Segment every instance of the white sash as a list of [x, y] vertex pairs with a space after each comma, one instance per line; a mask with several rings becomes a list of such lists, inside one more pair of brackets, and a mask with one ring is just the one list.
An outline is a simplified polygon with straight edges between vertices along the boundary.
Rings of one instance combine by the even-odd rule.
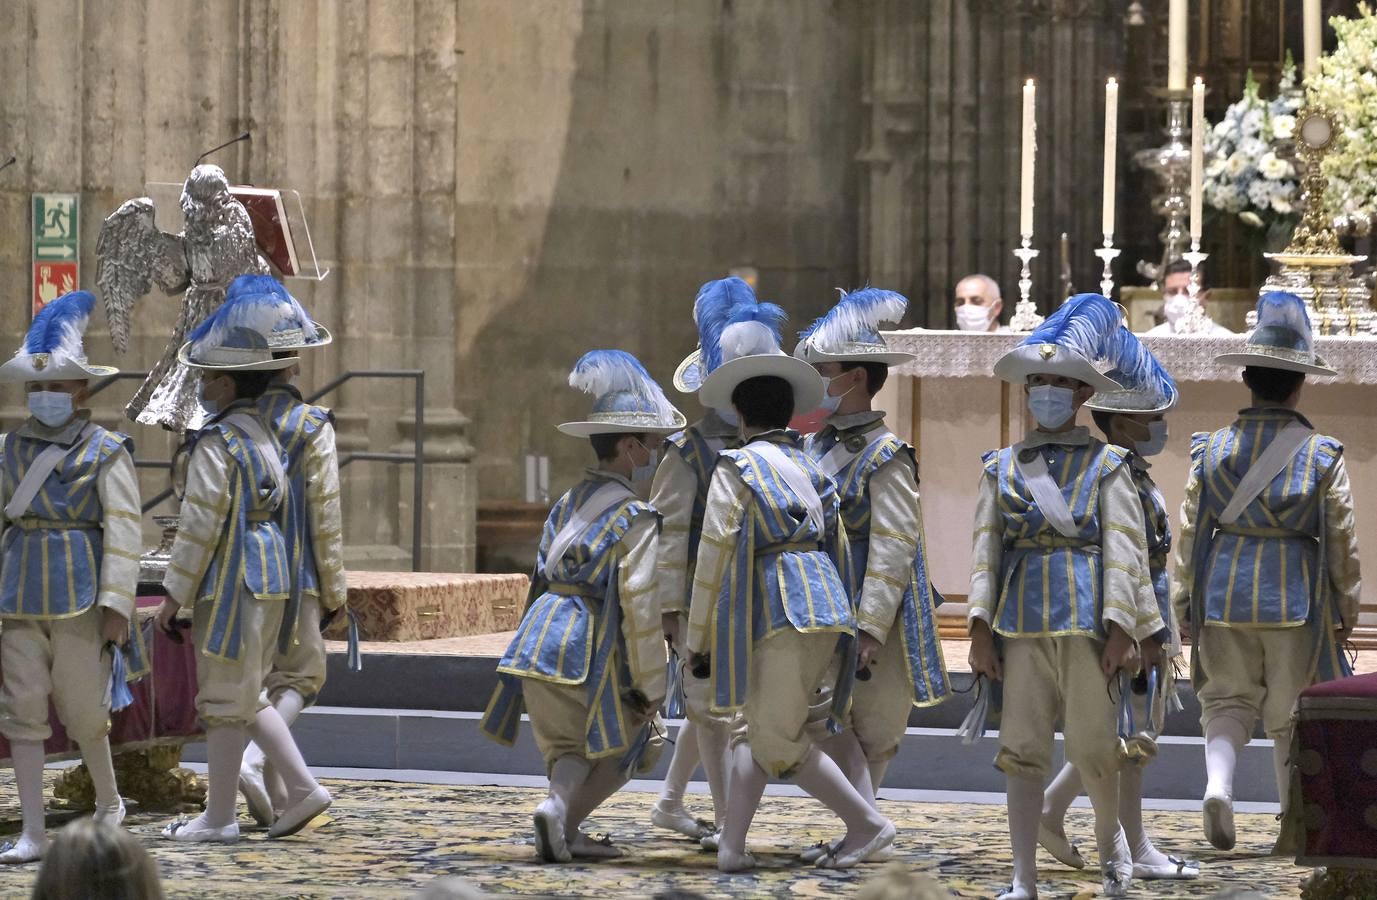
[[51, 443], [40, 452], [29, 466], [4, 510], [6, 518], [11, 521], [16, 521], [27, 513], [33, 500], [47, 478], [68, 454], [84, 444], [95, 431], [96, 426], [89, 422], [79, 432], [75, 441], [67, 446]]
[[625, 485], [616, 481], [608, 481], [591, 494], [575, 511], [563, 527], [556, 533], [547, 552], [543, 574], [547, 580], [554, 581], [556, 567], [569, 547], [595, 522], [605, 513], [635, 495]]
[[1021, 442], [1012, 447], [1016, 465], [1044, 517], [1058, 533], [1067, 538], [1078, 538], [1080, 534], [1072, 513], [1060, 488], [1050, 475], [1044, 458], [1040, 452], [1033, 454], [1031, 459], [1025, 461], [1022, 454], [1025, 445]]
[[820, 460], [820, 467], [830, 476], [834, 478], [859, 456], [863, 454], [868, 454], [883, 441], [893, 436], [888, 429], [880, 429], [879, 433], [866, 445], [854, 451], [848, 450], [846, 446], [846, 441], [841, 440]]
[[288, 485], [278, 444], [270, 437], [262, 423], [257, 417], [246, 412], [238, 412], [226, 417], [224, 422], [234, 424], [245, 432], [265, 461], [268, 472], [278, 489], [282, 502], [287, 502]]
[[1244, 510], [1291, 462], [1299, 450], [1314, 432], [1311, 428], [1294, 420], [1275, 435], [1266, 448], [1241, 479], [1232, 497], [1219, 517], [1220, 523], [1227, 526], [1235, 523]]
[[825, 534], [824, 519], [821, 500], [807, 474], [774, 443], [767, 441], [756, 441], [746, 447], [756, 452], [773, 468], [803, 503], [806, 509], [807, 518], [814, 526], [820, 539]]

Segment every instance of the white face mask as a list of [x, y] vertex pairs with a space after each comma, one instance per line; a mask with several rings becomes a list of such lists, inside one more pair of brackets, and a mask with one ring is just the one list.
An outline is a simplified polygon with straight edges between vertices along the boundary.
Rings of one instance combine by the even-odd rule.
[[49, 427], [57, 427], [69, 421], [75, 415], [72, 394], [58, 391], [34, 391], [28, 393], [27, 403], [29, 411], [40, 422]]
[[220, 411], [219, 402], [209, 398], [205, 394], [206, 382], [203, 378], [198, 389], [198, 396], [199, 402], [202, 408], [209, 417], [215, 417]]
[[989, 307], [980, 306], [968, 303], [955, 307], [958, 330], [972, 332], [982, 332], [988, 330], [991, 320], [991, 311]]
[[1146, 457], [1156, 455], [1162, 452], [1168, 439], [1169, 434], [1166, 419], [1148, 422], [1149, 434], [1148, 440], [1135, 442], [1135, 450], [1141, 456]]
[[1188, 294], [1177, 293], [1168, 298], [1164, 307], [1164, 311], [1168, 324], [1174, 329], [1179, 320], [1186, 315], [1189, 310], [1192, 301]]
[[857, 386], [854, 384], [840, 395], [833, 396], [826, 392], [830, 390], [831, 383], [837, 378], [842, 377], [842, 375], [838, 375], [830, 378], [824, 378], [825, 385], [825, 393], [821, 403], [820, 408], [828, 413], [829, 416], [836, 413], [844, 397], [852, 391]]
[[1029, 388], [1028, 401], [1029, 408], [1038, 424], [1045, 429], [1055, 429], [1065, 424], [1074, 415], [1074, 391], [1070, 388], [1048, 385], [1037, 385]]
[[632, 460], [632, 469], [630, 480], [636, 485], [648, 485], [653, 480], [659, 461], [658, 451], [647, 448], [642, 443], [641, 446], [648, 452], [648, 463], [643, 466], [636, 466]]

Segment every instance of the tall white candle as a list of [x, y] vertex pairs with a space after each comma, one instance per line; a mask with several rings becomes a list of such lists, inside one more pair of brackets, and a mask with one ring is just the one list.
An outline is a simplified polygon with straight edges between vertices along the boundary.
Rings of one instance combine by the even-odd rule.
[[1035, 85], [1033, 79], [1028, 79], [1023, 88], [1020, 219], [1020, 235], [1029, 235], [1033, 234], [1034, 172], [1036, 147], [1035, 100]]
[[1320, 0], [1303, 0], [1303, 43], [1304, 61], [1303, 78], [1309, 79], [1317, 75], [1322, 42], [1322, 24]]
[[1189, 225], [1190, 235], [1193, 241], [1198, 241], [1202, 233], [1202, 206], [1203, 148], [1205, 129], [1204, 107], [1205, 87], [1201, 78], [1197, 77], [1194, 82], [1192, 94], [1191, 147], [1190, 214]]
[[1119, 87], [1115, 78], [1110, 77], [1105, 85], [1105, 125], [1104, 140], [1102, 230], [1103, 235], [1110, 235], [1114, 234], [1115, 216], [1116, 167], [1117, 113]]
[[1188, 18], [1187, 0], [1170, 0], [1168, 26], [1168, 89], [1181, 91], [1187, 89], [1188, 47], [1188, 38], [1187, 34]]

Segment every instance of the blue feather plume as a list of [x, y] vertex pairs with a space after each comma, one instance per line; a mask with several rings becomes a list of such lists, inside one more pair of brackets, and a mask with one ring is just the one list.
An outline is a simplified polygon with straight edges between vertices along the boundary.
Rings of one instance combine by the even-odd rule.
[[1091, 361], [1107, 357], [1117, 338], [1122, 318], [1120, 307], [1102, 295], [1085, 292], [1070, 298], [1024, 339], [1023, 345], [1053, 344], [1072, 351]]
[[808, 329], [800, 333], [800, 339], [823, 351], [838, 350], [846, 344], [868, 335], [876, 334], [883, 323], [897, 324], [902, 318], [908, 305], [908, 299], [897, 292], [871, 287], [866, 287], [848, 293], [844, 292], [838, 303], [824, 315], [813, 322]]
[[82, 339], [95, 303], [95, 295], [86, 291], [73, 291], [55, 299], [44, 306], [35, 316], [19, 354], [47, 353], [54, 357], [55, 362], [65, 359], [80, 359], [84, 357]]
[[1257, 327], [1278, 326], [1289, 328], [1301, 336], [1306, 347], [1312, 346], [1312, 336], [1311, 327], [1303, 301], [1296, 294], [1280, 291], [1273, 291], [1262, 295], [1259, 299], [1257, 307]]
[[586, 353], [577, 361], [568, 378], [570, 386], [600, 398], [613, 393], [628, 393], [641, 401], [639, 408], [654, 412], [663, 423], [673, 422], [677, 417], [677, 411], [667, 399], [663, 391], [638, 360], [630, 353], [620, 350], [594, 350]]
[[727, 327], [723, 329], [719, 342], [723, 361], [753, 355], [781, 353], [782, 327], [788, 316], [782, 308], [773, 303], [759, 303], [748, 306], [738, 307]]
[[[190, 332], [187, 339], [196, 345], [222, 346], [228, 332], [236, 328], [244, 328], [257, 332], [267, 338], [278, 326], [289, 304], [296, 304], [283, 286], [270, 276], [246, 275], [235, 279], [227, 290], [224, 303]], [[303, 308], [301, 314], [306, 315]]]
[[1111, 338], [1106, 355], [1113, 369], [1106, 375], [1127, 390], [1147, 393], [1163, 401], [1174, 404], [1178, 396], [1178, 390], [1174, 380], [1143, 342], [1121, 324], [1118, 330]]
[[719, 341], [723, 330], [730, 322], [734, 311], [740, 307], [756, 305], [756, 295], [747, 282], [736, 276], [706, 282], [700, 289], [694, 303], [694, 316], [699, 334], [700, 357], [704, 374], [711, 372], [720, 365], [722, 361]]

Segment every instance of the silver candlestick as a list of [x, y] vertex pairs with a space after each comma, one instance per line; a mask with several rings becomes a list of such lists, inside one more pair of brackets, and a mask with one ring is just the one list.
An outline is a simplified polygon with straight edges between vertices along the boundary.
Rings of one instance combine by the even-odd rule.
[[1030, 262], [1039, 255], [1039, 251], [1031, 248], [1031, 234], [1022, 234], [1021, 239], [1021, 247], [1014, 250], [1014, 255], [1021, 261], [1022, 267], [1018, 284], [1021, 298], [1017, 304], [1009, 326], [1012, 332], [1029, 332], [1038, 327], [1045, 318], [1038, 313], [1036, 305], [1030, 298], [1032, 283]]
[[1163, 255], [1157, 264], [1141, 259], [1136, 266], [1137, 271], [1158, 287], [1169, 263], [1181, 257], [1187, 246], [1187, 223], [1189, 208], [1191, 137], [1190, 133], [1191, 93], [1187, 90], [1154, 92], [1165, 99], [1167, 104], [1166, 144], [1160, 147], [1141, 151], [1133, 156], [1136, 164], [1157, 176], [1162, 191], [1152, 198], [1152, 210], [1166, 220], [1159, 236], [1163, 244]]
[[1107, 298], [1112, 298], [1114, 283], [1112, 269], [1113, 260], [1122, 252], [1113, 246], [1113, 235], [1109, 233], [1104, 233], [1104, 245], [1093, 253], [1103, 261], [1102, 279], [1100, 283], [1101, 294]]
[[1175, 333], [1180, 334], [1206, 334], [1213, 330], [1213, 322], [1205, 312], [1199, 301], [1200, 285], [1199, 268], [1209, 254], [1200, 252], [1199, 238], [1192, 238], [1191, 251], [1181, 254], [1181, 258], [1191, 265], [1190, 280], [1187, 287], [1190, 303], [1185, 313], [1177, 323]]

